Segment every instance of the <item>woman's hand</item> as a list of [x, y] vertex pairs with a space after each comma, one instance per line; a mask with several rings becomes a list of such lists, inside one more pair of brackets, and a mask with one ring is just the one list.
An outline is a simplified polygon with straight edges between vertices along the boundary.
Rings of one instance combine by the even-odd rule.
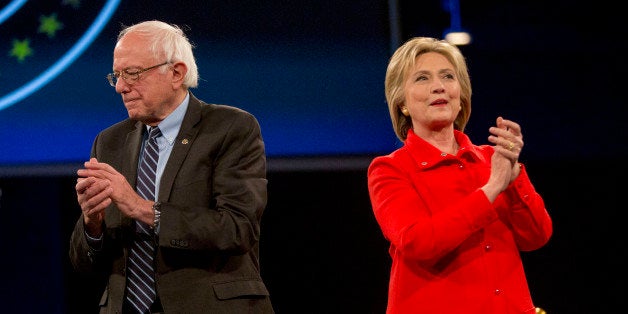
[[489, 134], [488, 141], [495, 144], [493, 155], [491, 159], [491, 171], [488, 182], [481, 188], [492, 203], [500, 193], [506, 189], [511, 182], [516, 179], [520, 172], [520, 168], [518, 162], [519, 155], [523, 146], [523, 139], [520, 126], [513, 121], [504, 119], [499, 116], [496, 121], [496, 126], [489, 128]]
[[501, 116], [496, 119], [496, 127], [492, 127], [488, 130], [491, 134], [488, 139], [491, 143], [495, 144], [495, 151], [511, 161], [512, 167], [512, 174], [509, 182], [514, 181], [521, 171], [518, 163], [518, 159], [524, 145], [523, 138], [520, 125], [513, 121], [504, 119]]

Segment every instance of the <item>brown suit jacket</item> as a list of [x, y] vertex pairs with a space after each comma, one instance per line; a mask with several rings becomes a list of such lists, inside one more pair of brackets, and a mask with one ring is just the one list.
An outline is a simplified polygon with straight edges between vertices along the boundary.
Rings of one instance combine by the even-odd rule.
[[[267, 190], [265, 149], [258, 122], [253, 115], [235, 107], [203, 103], [190, 93], [190, 102], [161, 180], [158, 199], [162, 203], [159, 234], [155, 239], [158, 243], [156, 266], [157, 292], [166, 313], [273, 313], [268, 291], [260, 276], [259, 254], [260, 222], [267, 200]], [[88, 245], [84, 233], [82, 216], [78, 219], [70, 241], [70, 259], [76, 270], [87, 272], [104, 272], [108, 277], [107, 286], [101, 298], [101, 313], [120, 313], [124, 299], [126, 263], [132, 231], [130, 218], [121, 214], [114, 204], [105, 210], [105, 230], [103, 248], [96, 251]], [[143, 124], [127, 119], [100, 132], [93, 143], [91, 156], [112, 166], [125, 176], [131, 185], [135, 187], [138, 162], [144, 129]]]

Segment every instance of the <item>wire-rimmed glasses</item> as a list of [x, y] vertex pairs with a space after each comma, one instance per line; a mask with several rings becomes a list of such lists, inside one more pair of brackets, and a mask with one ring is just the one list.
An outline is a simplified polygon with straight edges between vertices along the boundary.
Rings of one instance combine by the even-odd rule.
[[106, 77], [109, 83], [113, 87], [115, 87], [117, 82], [120, 77], [129, 85], [133, 84], [140, 79], [140, 74], [164, 65], [170, 63], [167, 61], [160, 64], [152, 66], [145, 68], [128, 68], [121, 71], [117, 71], [112, 73], [107, 74]]

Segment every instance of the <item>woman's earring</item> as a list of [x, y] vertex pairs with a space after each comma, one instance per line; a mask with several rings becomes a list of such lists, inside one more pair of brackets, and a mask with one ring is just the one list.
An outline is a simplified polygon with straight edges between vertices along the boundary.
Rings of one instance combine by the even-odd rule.
[[402, 114], [405, 116], [409, 116], [409, 112], [406, 106], [403, 106], [401, 109]]

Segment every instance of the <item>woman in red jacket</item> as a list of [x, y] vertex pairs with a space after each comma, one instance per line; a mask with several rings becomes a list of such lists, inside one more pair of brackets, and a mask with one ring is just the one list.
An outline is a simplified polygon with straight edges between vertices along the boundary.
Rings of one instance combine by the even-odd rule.
[[375, 158], [368, 169], [368, 188], [375, 217], [385, 237], [390, 243], [389, 252], [392, 258], [387, 313], [500, 313], [535, 313], [519, 251], [537, 250], [547, 243], [552, 234], [552, 222], [542, 199], [533, 186], [524, 167], [518, 160], [524, 144], [520, 124], [497, 116], [495, 125], [489, 128], [488, 141], [494, 145], [474, 145], [463, 132], [471, 112], [471, 84], [464, 57], [456, 46], [433, 38], [420, 37], [409, 40], [394, 53], [389, 62], [385, 80], [385, 91], [393, 127], [403, 146], [388, 155]]

